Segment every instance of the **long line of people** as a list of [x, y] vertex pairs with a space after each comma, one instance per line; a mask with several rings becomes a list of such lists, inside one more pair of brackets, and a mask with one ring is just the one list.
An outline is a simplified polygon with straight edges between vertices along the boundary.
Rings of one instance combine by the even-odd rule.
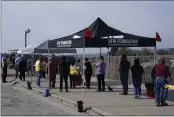
[[[74, 60], [68, 61], [64, 55], [61, 60], [58, 64], [53, 56], [50, 58], [47, 64], [46, 63], [43, 59], [42, 55], [41, 57], [39, 57], [35, 64], [35, 70], [37, 77], [36, 81], [36, 85], [39, 89], [40, 85], [40, 80], [43, 76], [45, 79], [45, 73], [50, 73], [48, 74], [49, 84], [49, 88], [55, 88], [56, 79], [56, 75], [59, 71], [60, 77], [60, 92], [62, 92], [63, 86], [63, 80], [65, 83], [65, 91], [68, 92], [68, 75], [70, 79], [70, 88], [76, 88], [76, 84], [82, 83], [82, 79], [81, 77], [83, 72], [82, 71], [83, 69], [80, 64], [80, 60], [78, 60], [76, 64]], [[138, 58], [134, 59], [134, 65], [130, 68], [130, 63], [127, 59], [126, 55], [122, 55], [118, 71], [120, 72], [120, 79], [122, 86], [122, 93], [119, 94], [122, 95], [128, 95], [128, 82], [129, 72], [131, 68], [133, 87], [134, 85], [134, 92], [136, 100], [141, 98], [141, 92], [142, 76], [144, 72], [143, 68], [140, 64], [140, 62]], [[156, 105], [159, 106], [160, 104], [163, 106], [169, 105], [166, 102], [168, 89], [163, 86], [166, 84], [173, 84], [171, 74], [167, 65], [165, 65], [165, 58], [160, 58], [159, 60], [158, 58], [158, 63], [154, 65], [151, 75], [153, 80], [155, 97]], [[104, 57], [100, 56], [99, 60], [96, 65], [96, 69], [98, 87], [97, 91], [100, 92], [104, 92], [105, 90], [105, 79], [106, 65], [104, 61]], [[27, 63], [24, 58], [22, 55], [22, 57], [18, 56], [15, 61], [16, 69], [16, 79], [18, 76], [18, 72], [20, 72], [20, 76], [19, 79], [25, 81], [25, 73], [27, 69]], [[90, 89], [91, 80], [92, 74], [93, 73], [92, 66], [88, 59], [89, 58], [85, 58], [85, 68], [84, 72], [85, 78], [85, 84], [88, 89]], [[2, 82], [4, 83], [6, 82], [7, 70], [7, 61], [5, 57], [5, 55], [2, 59], [2, 65], [1, 63], [2, 73]], [[162, 94], [160, 98], [160, 91], [162, 88]], [[168, 76], [170, 79], [169, 83], [168, 81]], [[30, 63], [31, 64], [33, 62], [28, 62], [28, 64]], [[29, 69], [31, 69], [31, 66], [29, 66]], [[29, 72], [33, 73], [33, 70]]]

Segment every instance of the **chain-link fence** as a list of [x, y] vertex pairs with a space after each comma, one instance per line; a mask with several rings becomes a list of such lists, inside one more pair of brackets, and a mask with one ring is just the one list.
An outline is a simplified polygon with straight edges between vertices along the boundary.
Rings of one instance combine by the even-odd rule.
[[[107, 71], [105, 76], [105, 77], [109, 79], [118, 80], [119, 80], [119, 74], [118, 70], [121, 58], [121, 56], [110, 56], [110, 61], [108, 65], [108, 58], [106, 55], [104, 58], [105, 64], [106, 62], [107, 70], [108, 70], [109, 67], [109, 77]], [[143, 83], [146, 82], [150, 82], [152, 81], [151, 76], [151, 72], [153, 67], [155, 63], [155, 60], [160, 57], [161, 56], [156, 56], [156, 59], [153, 57], [155, 56], [135, 56], [139, 58], [140, 62], [143, 67], [145, 72], [144, 71], [143, 78]], [[164, 56], [166, 59], [166, 63], [169, 67], [172, 75], [174, 78], [174, 56]], [[93, 72], [93, 77], [96, 77], [96, 64], [99, 58], [100, 57], [90, 57], [89, 59], [92, 64]], [[130, 62], [131, 66], [132, 66], [134, 62], [134, 58], [136, 57], [133, 56], [129, 56], [127, 57]], [[131, 82], [131, 72], [129, 72], [129, 79], [130, 81], [128, 82]]]

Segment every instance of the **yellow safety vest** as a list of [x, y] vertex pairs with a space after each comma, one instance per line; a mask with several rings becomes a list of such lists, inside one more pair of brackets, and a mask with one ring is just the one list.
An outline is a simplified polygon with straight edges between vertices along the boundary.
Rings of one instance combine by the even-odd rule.
[[40, 60], [37, 60], [35, 64], [35, 69], [36, 71], [40, 71], [41, 67], [40, 69]]
[[70, 75], [77, 75], [78, 72], [77, 67], [78, 66], [74, 65], [72, 66], [71, 64], [70, 69]]

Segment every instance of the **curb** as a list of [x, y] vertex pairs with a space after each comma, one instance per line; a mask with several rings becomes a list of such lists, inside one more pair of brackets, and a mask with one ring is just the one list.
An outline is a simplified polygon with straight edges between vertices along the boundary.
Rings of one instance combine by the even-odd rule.
[[[85, 104], [83, 104], [85, 111], [87, 114], [92, 114], [92, 115], [96, 114], [94, 115], [105, 116], [111, 116], [112, 114], [102, 110], [99, 110], [95, 108], [89, 106]], [[70, 107], [77, 107], [77, 105], [76, 101], [73, 101], [63, 97], [53, 94], [51, 94], [51, 97], [55, 98], [59, 100], [61, 100], [59, 101], [65, 105], [69, 106]], [[35, 88], [32, 88], [33, 91], [37, 93], [43, 94], [43, 91], [39, 89]], [[27, 86], [20, 83], [15, 85], [21, 86], [25, 88], [27, 88]]]

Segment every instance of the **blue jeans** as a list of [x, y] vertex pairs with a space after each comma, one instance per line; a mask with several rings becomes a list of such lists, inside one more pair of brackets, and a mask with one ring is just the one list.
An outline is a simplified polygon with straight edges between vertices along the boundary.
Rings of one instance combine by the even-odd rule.
[[[167, 79], [165, 78], [156, 78], [155, 81], [155, 99], [156, 103], [165, 102], [167, 99], [168, 93], [168, 89], [163, 87], [165, 86], [163, 85], [167, 84]], [[162, 90], [161, 96], [160, 97], [161, 88]]]
[[40, 86], [40, 84], [41, 72], [39, 70], [37, 73], [36, 85], [39, 86]]
[[132, 77], [132, 81], [133, 83], [135, 96], [141, 96], [141, 79], [133, 78]]

